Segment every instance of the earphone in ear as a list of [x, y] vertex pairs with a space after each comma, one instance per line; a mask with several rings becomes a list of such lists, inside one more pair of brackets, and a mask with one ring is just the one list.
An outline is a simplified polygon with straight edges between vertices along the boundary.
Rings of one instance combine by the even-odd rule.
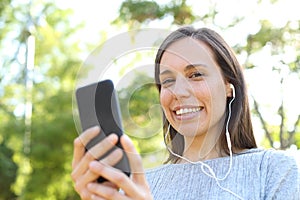
[[230, 87], [232, 90], [232, 97], [235, 98], [235, 89], [233, 85], [233, 84], [230, 83]]

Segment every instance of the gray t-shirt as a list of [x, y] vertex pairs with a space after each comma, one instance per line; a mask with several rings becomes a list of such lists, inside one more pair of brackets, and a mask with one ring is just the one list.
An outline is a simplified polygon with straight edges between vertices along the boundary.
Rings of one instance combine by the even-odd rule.
[[[281, 151], [256, 149], [251, 149], [241, 153], [233, 155], [233, 161], [231, 171], [225, 180], [218, 181], [202, 172], [202, 164], [193, 164], [189, 163], [179, 164], [168, 164], [152, 169], [146, 171], [146, 177], [155, 200], [192, 200], [196, 199], [213, 200], [224, 200], [239, 199], [236, 195], [246, 200], [272, 200], [276, 199], [295, 200], [300, 200], [300, 172], [298, 167], [294, 158], [288, 156]], [[223, 157], [205, 161], [205, 163], [211, 167], [218, 178], [224, 177], [228, 170], [229, 166], [229, 157]], [[206, 168], [203, 168], [206, 172], [210, 171]]]

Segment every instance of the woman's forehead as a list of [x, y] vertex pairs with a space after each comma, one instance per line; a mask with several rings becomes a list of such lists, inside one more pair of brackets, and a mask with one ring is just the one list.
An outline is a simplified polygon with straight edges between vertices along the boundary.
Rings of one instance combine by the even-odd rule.
[[163, 54], [160, 62], [161, 66], [166, 66], [187, 65], [197, 63], [201, 63], [204, 65], [208, 66], [212, 66], [216, 65], [213, 54], [209, 46], [204, 43], [204, 42], [188, 37], [175, 42], [168, 47]]

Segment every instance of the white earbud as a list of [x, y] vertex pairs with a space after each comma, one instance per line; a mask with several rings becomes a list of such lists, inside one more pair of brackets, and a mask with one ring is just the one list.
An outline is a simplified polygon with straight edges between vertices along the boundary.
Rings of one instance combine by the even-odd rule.
[[233, 84], [230, 83], [230, 87], [232, 90], [232, 95], [234, 99], [235, 97], [235, 89], [233, 85]]

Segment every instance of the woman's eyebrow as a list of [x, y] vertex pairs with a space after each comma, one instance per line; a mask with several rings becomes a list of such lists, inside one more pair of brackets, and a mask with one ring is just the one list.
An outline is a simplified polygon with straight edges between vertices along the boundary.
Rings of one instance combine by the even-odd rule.
[[185, 72], [190, 70], [193, 69], [201, 67], [199, 68], [203, 67], [206, 68], [207, 66], [207, 65], [200, 63], [196, 63], [194, 64], [190, 64], [186, 66], [184, 70]]
[[167, 69], [166, 70], [162, 70], [164, 71], [160, 72], [159, 76], [160, 74], [160, 76], [168, 74], [172, 74], [172, 71]]
[[[198, 68], [205, 67], [206, 69], [207, 65], [199, 63], [194, 63], [196, 64], [190, 64], [185, 67], [184, 72], [186, 72], [193, 69]], [[160, 72], [159, 76], [171, 74], [173, 73], [172, 70], [166, 69], [164, 70], [161, 72]]]

